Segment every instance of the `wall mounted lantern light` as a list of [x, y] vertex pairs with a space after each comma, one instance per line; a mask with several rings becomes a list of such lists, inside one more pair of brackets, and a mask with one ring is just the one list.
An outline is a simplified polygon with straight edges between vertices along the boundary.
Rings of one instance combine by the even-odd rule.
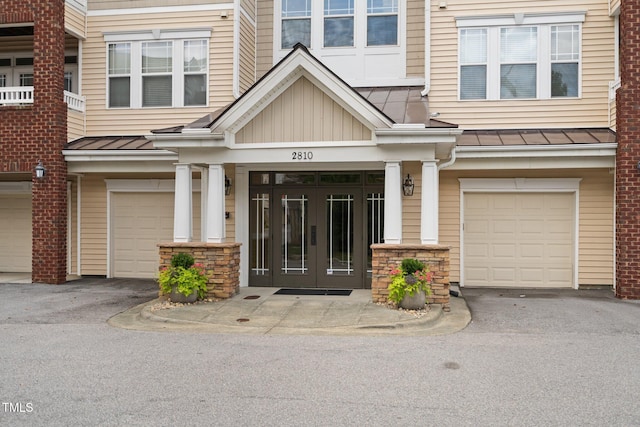
[[38, 164], [35, 167], [35, 172], [36, 178], [41, 179], [43, 179], [46, 173], [46, 170], [44, 166], [43, 165], [41, 160], [38, 160]]
[[412, 196], [414, 191], [414, 181], [412, 177], [408, 174], [404, 180], [402, 187], [404, 196]]
[[232, 187], [231, 180], [231, 179], [225, 175], [225, 195], [230, 195], [231, 191], [231, 185]]

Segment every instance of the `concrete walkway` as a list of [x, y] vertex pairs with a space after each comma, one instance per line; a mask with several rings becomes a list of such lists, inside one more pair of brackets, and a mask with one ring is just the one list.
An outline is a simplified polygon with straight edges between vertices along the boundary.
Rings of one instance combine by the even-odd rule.
[[[243, 287], [235, 297], [221, 301], [203, 301], [192, 304], [171, 304], [163, 296], [113, 315], [108, 322], [112, 326], [125, 329], [148, 331], [175, 331], [208, 333], [318, 335], [438, 335], [454, 333], [464, 329], [472, 319], [464, 298], [451, 297], [450, 312], [444, 312], [439, 305], [432, 305], [420, 312], [408, 312], [373, 303], [370, 290], [355, 290], [348, 296], [310, 296], [274, 295], [278, 288]], [[145, 296], [157, 285], [150, 279], [115, 279], [70, 277], [67, 285], [51, 286], [54, 293], [64, 288], [69, 292], [89, 293], [91, 289], [100, 290], [100, 298], [106, 298], [111, 292], [120, 296], [123, 289], [130, 289], [133, 294], [137, 288], [146, 289]], [[0, 273], [0, 283], [31, 284], [30, 273]], [[140, 295], [131, 295], [134, 299]]]
[[381, 304], [372, 303], [370, 290], [355, 290], [348, 296], [308, 296], [274, 295], [278, 288], [241, 288], [239, 295], [227, 300], [212, 302], [205, 301], [192, 304], [171, 304], [162, 298], [140, 305], [115, 316], [108, 321], [113, 327], [150, 331], [176, 331], [214, 333], [313, 335], [438, 335], [454, 333], [464, 329], [471, 320], [470, 312], [463, 298], [451, 297], [451, 312], [444, 312], [439, 305], [432, 305], [422, 312], [410, 312], [393, 309]]

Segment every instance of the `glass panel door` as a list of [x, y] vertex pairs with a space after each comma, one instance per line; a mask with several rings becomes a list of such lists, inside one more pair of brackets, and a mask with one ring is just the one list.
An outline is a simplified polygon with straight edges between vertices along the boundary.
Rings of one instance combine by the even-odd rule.
[[314, 205], [310, 199], [310, 192], [297, 189], [288, 191], [284, 190], [276, 192], [275, 198], [278, 204], [274, 212], [276, 216], [274, 223], [277, 228], [274, 234], [274, 249], [277, 253], [274, 269], [274, 282], [280, 286], [311, 287], [315, 286], [315, 257], [316, 233], [315, 222]]
[[255, 285], [266, 286], [270, 286], [271, 282], [271, 273], [272, 252], [270, 198], [270, 192], [252, 192], [250, 202], [250, 241], [249, 256], [251, 283]]
[[318, 225], [323, 238], [318, 241], [319, 248], [318, 287], [334, 287], [357, 288], [362, 287], [363, 276], [362, 247], [362, 224], [359, 213], [362, 209], [361, 188], [326, 189], [319, 190], [318, 201], [320, 205]]

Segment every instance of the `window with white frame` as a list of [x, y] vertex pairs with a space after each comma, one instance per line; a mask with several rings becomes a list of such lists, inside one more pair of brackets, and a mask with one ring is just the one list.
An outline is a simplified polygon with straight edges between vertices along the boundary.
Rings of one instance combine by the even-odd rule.
[[579, 13], [570, 15], [574, 23], [563, 23], [562, 19], [568, 19], [567, 15], [521, 15], [513, 19], [523, 22], [519, 25], [499, 25], [506, 22], [504, 18], [492, 20], [487, 18], [458, 20], [459, 34], [459, 99], [464, 100], [483, 100], [544, 99], [574, 97], [580, 97], [580, 47], [581, 23], [584, 19], [584, 14]]
[[[34, 57], [19, 54], [15, 56], [0, 58], [0, 87], [16, 87], [33, 86], [34, 82], [34, 73], [33, 71]], [[78, 62], [76, 55], [65, 55], [64, 66], [64, 90], [77, 93], [78, 88], [74, 78], [77, 74]]]
[[[280, 45], [282, 49], [290, 49], [297, 43], [301, 43], [310, 49], [315, 45], [327, 48], [342, 47], [371, 46], [397, 46], [399, 42], [399, 9], [398, 0], [325, 0], [321, 2], [313, 2], [309, 0], [280, 0], [281, 7], [280, 12]], [[323, 40], [313, 40], [317, 36]], [[314, 30], [321, 27], [322, 31]]]
[[208, 98], [208, 40], [196, 38], [192, 39], [164, 39], [168, 36], [145, 40], [146, 32], [132, 36], [141, 40], [107, 42], [108, 106], [110, 108], [148, 108], [206, 106]]

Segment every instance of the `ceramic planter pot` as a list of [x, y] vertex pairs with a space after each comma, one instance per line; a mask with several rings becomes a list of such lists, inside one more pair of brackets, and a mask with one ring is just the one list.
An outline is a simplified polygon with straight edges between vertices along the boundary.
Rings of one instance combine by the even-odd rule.
[[425, 308], [426, 302], [426, 291], [419, 290], [412, 296], [407, 293], [400, 302], [399, 306], [404, 309], [411, 310], [420, 310]]
[[198, 296], [198, 295], [197, 291], [195, 291], [190, 294], [186, 296], [183, 294], [177, 291], [175, 285], [173, 288], [172, 286], [172, 291], [169, 295], [169, 297], [172, 302], [181, 303], [192, 303], [196, 301]]

